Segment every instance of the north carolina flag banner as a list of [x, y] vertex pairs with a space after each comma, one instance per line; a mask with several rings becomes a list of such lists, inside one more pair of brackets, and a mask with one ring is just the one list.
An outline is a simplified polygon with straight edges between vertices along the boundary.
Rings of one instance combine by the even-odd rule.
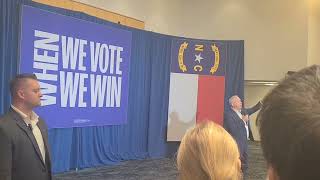
[[226, 52], [226, 48], [224, 44], [220, 42], [198, 40], [182, 39], [174, 39], [172, 43], [171, 65], [170, 86], [168, 118], [168, 122], [167, 141], [180, 141], [188, 128], [192, 127], [199, 122], [209, 120], [214, 121], [222, 125], [223, 120], [224, 102], [225, 76]]

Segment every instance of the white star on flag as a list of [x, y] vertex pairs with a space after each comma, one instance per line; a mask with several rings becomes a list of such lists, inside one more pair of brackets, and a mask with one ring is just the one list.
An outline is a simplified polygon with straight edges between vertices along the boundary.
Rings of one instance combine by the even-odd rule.
[[205, 58], [201, 57], [201, 53], [197, 55], [194, 56], [196, 57], [195, 61], [199, 61], [197, 62], [202, 63], [200, 61]]

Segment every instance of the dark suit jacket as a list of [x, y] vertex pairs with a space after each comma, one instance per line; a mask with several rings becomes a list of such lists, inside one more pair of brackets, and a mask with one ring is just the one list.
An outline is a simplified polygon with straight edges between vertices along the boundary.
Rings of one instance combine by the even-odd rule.
[[46, 124], [44, 122], [40, 117], [39, 119], [38, 126], [42, 134], [44, 142], [46, 155], [46, 162], [43, 162], [41, 154], [35, 138], [32, 132], [25, 123], [20, 115], [11, 108], [10, 108], [9, 112], [0, 118], [0, 180], [51, 180], [51, 169], [50, 156], [48, 144], [48, 136]]
[[230, 110], [225, 112], [224, 117], [224, 123], [223, 125], [226, 131], [233, 137], [237, 144], [240, 152], [241, 166], [242, 171], [245, 173], [248, 167], [248, 146], [247, 134], [245, 126], [245, 124], [243, 121], [234, 110], [230, 109]]

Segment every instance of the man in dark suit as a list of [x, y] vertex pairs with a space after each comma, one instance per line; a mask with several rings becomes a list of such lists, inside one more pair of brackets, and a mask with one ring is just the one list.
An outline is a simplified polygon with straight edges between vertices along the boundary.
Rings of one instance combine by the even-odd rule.
[[242, 171], [245, 178], [248, 167], [248, 143], [247, 143], [249, 136], [249, 127], [248, 125], [249, 115], [253, 113], [259, 109], [261, 105], [260, 103], [253, 108], [247, 109], [243, 109], [241, 100], [238, 96], [234, 95], [229, 99], [229, 103], [231, 107], [231, 109], [226, 111], [224, 115], [224, 127], [231, 135], [235, 140], [237, 143], [239, 150], [240, 154], [241, 166]]
[[22, 74], [16, 76], [10, 83], [10, 90], [12, 98], [12, 105], [8, 112], [0, 118], [0, 180], [52, 180], [51, 169], [50, 154], [49, 152], [47, 127], [45, 123], [33, 110], [35, 107], [40, 106], [42, 95], [40, 91], [40, 87], [36, 76], [32, 74]]

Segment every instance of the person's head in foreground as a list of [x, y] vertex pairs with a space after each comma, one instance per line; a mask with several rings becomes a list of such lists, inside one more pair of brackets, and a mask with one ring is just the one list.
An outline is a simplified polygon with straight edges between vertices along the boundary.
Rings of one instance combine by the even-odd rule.
[[263, 101], [263, 105], [258, 116], [258, 122], [260, 125], [260, 131], [262, 148], [268, 165], [268, 174], [269, 180], [311, 180], [320, 179], [320, 172], [319, 168], [320, 162], [320, 66], [315, 65], [304, 69], [292, 75], [285, 79], [266, 96]]
[[193, 128], [188, 130], [182, 140], [178, 151], [177, 160], [177, 165], [179, 173], [179, 180], [235, 180], [241, 179], [241, 169], [240, 156], [237, 145], [233, 138], [224, 130], [224, 128], [212, 122], [205, 122], [207, 123], [202, 123]]

